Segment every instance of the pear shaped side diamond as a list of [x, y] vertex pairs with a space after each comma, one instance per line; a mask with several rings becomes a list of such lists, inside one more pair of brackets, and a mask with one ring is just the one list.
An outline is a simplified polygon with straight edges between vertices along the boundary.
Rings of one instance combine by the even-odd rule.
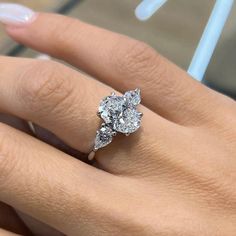
[[125, 93], [124, 96], [127, 100], [127, 102], [130, 104], [128, 105], [138, 106], [136, 105], [140, 104], [141, 100], [140, 89], [134, 89], [136, 90], [132, 90]]
[[114, 135], [114, 131], [108, 126], [106, 125], [102, 125], [102, 126], [97, 132], [96, 138], [95, 139], [95, 143], [94, 150], [99, 150], [97, 149], [107, 146], [110, 142], [111, 144]]

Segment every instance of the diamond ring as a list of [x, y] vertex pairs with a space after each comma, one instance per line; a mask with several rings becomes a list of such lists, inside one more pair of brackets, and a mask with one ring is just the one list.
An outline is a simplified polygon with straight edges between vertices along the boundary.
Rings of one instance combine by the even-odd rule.
[[120, 133], [124, 134], [127, 136], [136, 131], [140, 128], [141, 123], [141, 119], [143, 114], [137, 110], [137, 106], [141, 103], [140, 89], [136, 89], [131, 91], [126, 92], [123, 96], [119, 96], [113, 93], [109, 96], [105, 97], [100, 103], [98, 111], [98, 115], [103, 121], [99, 130], [97, 131], [93, 149], [93, 151], [89, 153], [88, 159], [91, 160], [93, 159], [97, 150], [106, 146], [112, 142], [114, 136]]

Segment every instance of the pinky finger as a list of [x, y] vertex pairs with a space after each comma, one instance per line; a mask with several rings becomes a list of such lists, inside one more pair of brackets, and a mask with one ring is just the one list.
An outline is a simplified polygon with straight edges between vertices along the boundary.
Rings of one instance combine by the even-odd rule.
[[16, 236], [20, 234], [16, 234], [2, 229], [0, 229], [0, 236]]

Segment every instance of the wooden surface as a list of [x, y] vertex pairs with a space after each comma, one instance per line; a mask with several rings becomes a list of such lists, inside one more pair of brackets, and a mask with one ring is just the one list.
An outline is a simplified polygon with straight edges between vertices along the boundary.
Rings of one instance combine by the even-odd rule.
[[[152, 46], [158, 51], [184, 69], [188, 67], [192, 56], [215, 1], [216, 0], [178, 0], [170, 1], [156, 14], [148, 22], [141, 22], [136, 19], [134, 15], [134, 9], [141, 0], [82, 0], [70, 10], [65, 13], [68, 15], [96, 25], [118, 32], [122, 33], [146, 42]], [[216, 51], [213, 59], [206, 75], [207, 83], [236, 97], [236, 24], [236, 5], [232, 12], [230, 19], [227, 24]], [[56, 11], [64, 4], [70, 1], [56, 0], [32, 1], [20, 0], [16, 2], [24, 3], [30, 7], [32, 7], [38, 11], [44, 10], [49, 11]], [[0, 31], [0, 50], [1, 54], [6, 54], [13, 45], [11, 41]], [[29, 50], [21, 51], [20, 56], [25, 56], [32, 57], [36, 55], [36, 52]]]

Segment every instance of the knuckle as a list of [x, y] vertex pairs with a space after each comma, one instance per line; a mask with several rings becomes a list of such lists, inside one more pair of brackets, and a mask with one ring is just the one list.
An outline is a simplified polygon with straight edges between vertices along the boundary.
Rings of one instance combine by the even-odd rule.
[[127, 42], [125, 48], [123, 43], [123, 42], [117, 44], [116, 47], [117, 54], [112, 57], [114, 63], [117, 71], [118, 70], [121, 74], [125, 71], [132, 75], [136, 76], [140, 74], [143, 75], [147, 70], [149, 74], [156, 68], [156, 66], [160, 63], [157, 63], [159, 58], [158, 55], [154, 49], [147, 44], [143, 42], [137, 41], [132, 41], [134, 40]]
[[234, 186], [231, 181], [224, 179], [217, 179], [217, 177], [214, 177], [214, 179], [205, 179], [201, 184], [200, 182], [200, 187], [203, 193], [203, 197], [205, 201], [210, 200], [212, 204], [213, 205], [209, 204], [210, 207], [219, 208], [223, 209], [222, 208], [226, 209], [230, 211], [236, 207], [236, 194]]
[[28, 67], [23, 74], [21, 80], [22, 84], [21, 89], [21, 96], [25, 103], [27, 107], [29, 107], [31, 111], [39, 112], [44, 114], [52, 111], [61, 105], [70, 95], [72, 91], [73, 87], [69, 79], [64, 77], [66, 77], [63, 66], [58, 63], [54, 62], [42, 61], [33, 61]]

